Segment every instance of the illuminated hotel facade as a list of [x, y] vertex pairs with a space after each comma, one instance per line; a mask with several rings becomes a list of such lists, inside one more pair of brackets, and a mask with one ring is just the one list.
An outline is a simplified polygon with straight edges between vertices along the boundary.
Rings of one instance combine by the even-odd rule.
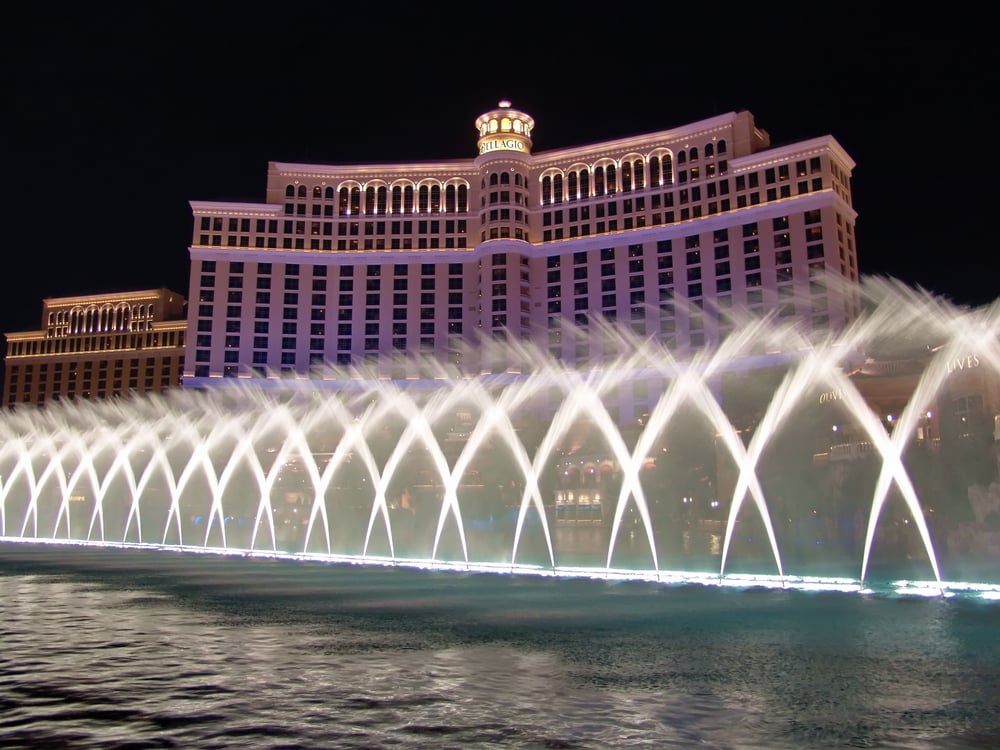
[[[679, 354], [716, 344], [732, 330], [726, 312], [737, 308], [799, 320], [822, 330], [840, 330], [858, 314], [858, 302], [850, 287], [859, 276], [850, 183], [854, 161], [830, 135], [774, 148], [749, 111], [733, 112], [660, 132], [533, 154], [534, 118], [504, 102], [475, 119], [476, 154], [473, 158], [418, 163], [338, 165], [270, 163], [263, 203], [192, 201], [193, 226], [184, 386], [203, 387], [223, 378], [309, 378], [317, 365], [371, 365], [383, 377], [414, 378], [405, 356], [420, 353], [475, 374], [511, 365], [469, 360], [480, 337], [509, 337], [532, 342], [573, 367], [611, 358], [600, 342], [565, 335], [566, 322], [585, 329], [595, 315], [667, 344]], [[831, 277], [849, 284], [826, 284]]]
[[96, 399], [146, 393], [157, 393], [180, 386], [186, 340], [185, 297], [168, 289], [161, 288], [147, 290], [43, 299], [40, 330], [6, 333], [7, 346], [3, 390], [5, 406], [14, 406], [21, 403], [40, 405], [57, 400]]

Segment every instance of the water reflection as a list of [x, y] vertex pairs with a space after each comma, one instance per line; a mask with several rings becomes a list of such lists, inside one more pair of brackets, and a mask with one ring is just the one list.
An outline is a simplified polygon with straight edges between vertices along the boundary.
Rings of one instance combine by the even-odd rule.
[[83, 550], [72, 556], [20, 547], [0, 549], [0, 597], [5, 603], [0, 652], [0, 745], [11, 747], [69, 746], [298, 747], [726, 747], [792, 748], [870, 746], [918, 749], [990, 747], [1000, 711], [1000, 621], [994, 607], [964, 600], [863, 598], [776, 591], [723, 591], [692, 586], [660, 590], [641, 584], [444, 575], [398, 570]]

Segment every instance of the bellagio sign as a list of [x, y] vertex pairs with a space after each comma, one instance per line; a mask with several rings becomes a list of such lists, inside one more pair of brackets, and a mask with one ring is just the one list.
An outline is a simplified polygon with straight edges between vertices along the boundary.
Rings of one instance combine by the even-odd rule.
[[527, 143], [521, 138], [509, 135], [487, 137], [481, 140], [479, 146], [479, 153], [482, 155], [498, 151], [505, 151], [528, 152]]

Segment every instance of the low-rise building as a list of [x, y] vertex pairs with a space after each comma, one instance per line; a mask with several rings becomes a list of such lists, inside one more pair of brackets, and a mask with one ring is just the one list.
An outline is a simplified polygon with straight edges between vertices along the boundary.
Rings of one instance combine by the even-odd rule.
[[41, 404], [60, 399], [87, 399], [155, 392], [180, 385], [186, 341], [185, 297], [166, 288], [43, 299], [40, 330], [8, 333], [3, 390], [4, 405], [13, 406], [19, 403]]

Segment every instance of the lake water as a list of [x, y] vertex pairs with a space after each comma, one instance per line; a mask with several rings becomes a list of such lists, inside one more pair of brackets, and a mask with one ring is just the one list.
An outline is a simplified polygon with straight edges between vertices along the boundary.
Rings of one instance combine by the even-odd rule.
[[959, 597], [949, 599], [501, 576], [156, 552], [1, 544], [0, 557], [0, 748], [489, 748], [996, 748], [1000, 742], [1000, 604]]

